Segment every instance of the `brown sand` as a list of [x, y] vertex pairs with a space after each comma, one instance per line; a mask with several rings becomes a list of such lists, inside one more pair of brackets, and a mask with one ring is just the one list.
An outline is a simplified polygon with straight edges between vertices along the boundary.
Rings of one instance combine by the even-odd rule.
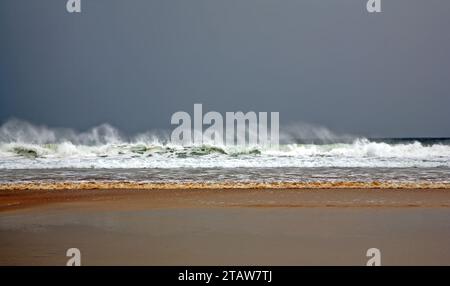
[[243, 265], [364, 265], [368, 259], [365, 255], [368, 248], [375, 247], [381, 249], [383, 265], [450, 265], [450, 189], [353, 189], [247, 190], [243, 189], [227, 190], [192, 190], [103, 190], [13, 191], [4, 190], [0, 192], [0, 265], [64, 265], [67, 259], [65, 252], [68, 248], [75, 247], [81, 249], [83, 265]]

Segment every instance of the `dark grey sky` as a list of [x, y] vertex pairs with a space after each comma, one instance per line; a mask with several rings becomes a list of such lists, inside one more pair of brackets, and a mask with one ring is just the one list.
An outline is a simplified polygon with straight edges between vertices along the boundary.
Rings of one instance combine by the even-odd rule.
[[306, 122], [323, 125], [335, 131], [370, 136], [450, 136], [450, 0], [383, 0], [383, 14], [368, 14], [365, 10], [366, 0], [82, 0], [83, 10], [82, 14], [70, 14], [65, 11], [65, 0], [0, 0], [0, 123], [11, 117], [21, 118], [35, 123], [84, 129], [107, 122], [129, 133], [159, 128], [170, 128], [170, 115], [179, 110], [192, 111], [194, 103], [203, 103], [206, 110], [224, 111], [279, 111], [281, 123]]

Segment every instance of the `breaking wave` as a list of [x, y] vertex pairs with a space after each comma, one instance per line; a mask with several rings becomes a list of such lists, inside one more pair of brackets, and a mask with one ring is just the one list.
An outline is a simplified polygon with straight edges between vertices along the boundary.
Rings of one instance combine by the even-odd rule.
[[371, 140], [364, 138], [357, 138], [342, 140], [333, 140], [331, 132], [325, 132], [327, 141], [310, 142], [291, 136], [291, 141], [277, 147], [263, 146], [222, 146], [206, 144], [202, 145], [183, 146], [171, 144], [164, 133], [145, 133], [127, 137], [110, 125], [104, 124], [84, 132], [76, 132], [70, 129], [56, 129], [38, 126], [19, 120], [10, 120], [0, 127], [0, 169], [73, 168], [147, 168], [216, 167], [371, 167], [450, 167], [450, 143], [448, 139], [425, 141], [420, 139], [402, 140]]

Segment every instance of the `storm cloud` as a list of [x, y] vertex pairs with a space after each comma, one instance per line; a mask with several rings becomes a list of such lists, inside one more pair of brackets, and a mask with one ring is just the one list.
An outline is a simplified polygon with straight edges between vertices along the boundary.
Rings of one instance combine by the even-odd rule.
[[0, 5], [0, 124], [13, 117], [39, 124], [83, 130], [106, 122], [126, 132], [135, 133], [153, 129], [169, 129], [171, 115], [180, 109], [192, 113], [194, 103], [202, 103], [205, 111], [279, 111], [281, 125], [303, 122], [325, 126], [333, 131], [368, 136], [397, 137], [432, 136], [450, 136], [450, 33], [450, 1], [399, 0], [383, 2], [383, 13], [367, 14], [365, 0], [163, 0], [82, 0], [82, 13], [67, 14], [63, 0], [1, 0]]

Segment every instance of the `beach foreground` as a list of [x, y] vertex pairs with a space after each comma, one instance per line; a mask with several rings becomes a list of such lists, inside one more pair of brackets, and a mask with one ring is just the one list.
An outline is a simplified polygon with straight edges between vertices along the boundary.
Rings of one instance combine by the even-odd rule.
[[363, 265], [367, 263], [366, 251], [370, 248], [378, 248], [381, 252], [383, 265], [450, 265], [450, 189], [327, 189], [273, 190], [264, 189], [206, 190], [193, 189], [189, 190], [84, 190], [24, 191], [4, 190], [0, 192], [0, 265], [66, 265], [66, 249], [77, 248], [82, 252], [82, 265]]

